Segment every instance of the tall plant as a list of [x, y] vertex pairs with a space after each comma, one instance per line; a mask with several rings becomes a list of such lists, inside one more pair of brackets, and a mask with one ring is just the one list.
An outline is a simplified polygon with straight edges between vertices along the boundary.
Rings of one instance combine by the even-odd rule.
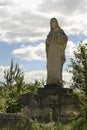
[[[71, 59], [71, 63], [70, 68], [71, 66], [70, 73], [72, 73], [72, 83], [71, 87], [76, 90], [79, 90], [76, 92], [79, 92], [79, 96], [81, 108], [81, 114], [80, 112], [81, 116], [81, 119], [83, 119], [78, 121], [83, 121], [84, 123], [82, 124], [86, 123], [87, 117], [87, 43], [85, 43], [81, 42], [78, 47], [76, 51], [74, 51], [74, 58]], [[78, 123], [80, 125], [81, 123], [82, 122]]]

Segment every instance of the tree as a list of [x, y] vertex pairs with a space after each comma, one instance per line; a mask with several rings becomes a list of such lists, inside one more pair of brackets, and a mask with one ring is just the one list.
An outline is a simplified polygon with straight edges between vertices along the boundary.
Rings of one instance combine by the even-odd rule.
[[28, 84], [27, 84], [29, 88], [30, 93], [33, 94], [37, 94], [38, 88], [42, 87], [42, 86], [44, 82], [43, 80], [41, 81], [35, 80], [32, 84], [32, 82]]
[[13, 60], [11, 60], [11, 64], [9, 69], [4, 71], [4, 75], [5, 81], [6, 82], [2, 83], [4, 87], [5, 89], [6, 87], [5, 95], [7, 99], [6, 100], [6, 112], [16, 112], [20, 111], [21, 107], [20, 100], [20, 96], [22, 92], [20, 91], [22, 91], [22, 87], [25, 85], [24, 80], [24, 76], [22, 71], [21, 73], [21, 70], [18, 65], [19, 64], [14, 65], [13, 62]]
[[76, 52], [75, 50], [74, 53], [75, 59], [72, 59], [71, 57], [71, 63], [70, 67], [73, 68], [69, 71], [72, 73], [72, 78], [73, 82], [72, 87], [75, 88], [76, 88], [86, 93], [84, 94], [87, 94], [87, 44], [83, 44], [81, 42], [78, 48]]
[[[74, 60], [72, 57], [71, 61], [71, 65], [68, 65], [71, 67], [70, 72], [71, 74], [72, 72], [72, 82], [73, 80], [71, 87], [76, 90], [79, 90], [76, 92], [79, 92], [79, 96], [78, 94], [80, 100], [81, 110], [81, 117], [80, 117], [81, 119], [79, 123], [78, 122], [78, 126], [82, 124], [84, 125], [86, 123], [87, 119], [87, 43], [84, 44], [81, 42], [78, 47], [76, 52], [75, 50], [74, 53], [74, 58], [75, 56]], [[82, 122], [84, 123], [81, 123]], [[82, 130], [82, 127], [81, 128]], [[86, 128], [87, 130], [87, 127]]]
[[4, 71], [4, 77], [6, 81], [4, 84], [6, 87], [10, 88], [15, 85], [17, 86], [18, 92], [20, 91], [20, 87], [24, 81], [24, 76], [22, 71], [21, 73], [21, 70], [18, 65], [17, 63], [14, 67], [13, 60], [12, 58], [10, 68], [9, 69]]
[[30, 82], [31, 83], [25, 83], [24, 80], [24, 75], [22, 71], [21, 73], [21, 70], [18, 65], [19, 64], [14, 65], [13, 60], [11, 60], [11, 64], [9, 69], [4, 71], [4, 74], [5, 82], [2, 82], [1, 86], [3, 87], [0, 87], [3, 93], [2, 96], [1, 104], [3, 100], [5, 102], [3, 103], [5, 104], [1, 105], [0, 106], [1, 111], [3, 106], [4, 106], [6, 107], [2, 110], [6, 110], [6, 112], [10, 112], [14, 113], [20, 111], [22, 106], [21, 106], [20, 102], [22, 93], [23, 94], [27, 94], [26, 93], [28, 94], [33, 93], [31, 94], [36, 94], [37, 92], [38, 87], [41, 87], [44, 83], [43, 79], [41, 82], [37, 80], [36, 79], [34, 83]]

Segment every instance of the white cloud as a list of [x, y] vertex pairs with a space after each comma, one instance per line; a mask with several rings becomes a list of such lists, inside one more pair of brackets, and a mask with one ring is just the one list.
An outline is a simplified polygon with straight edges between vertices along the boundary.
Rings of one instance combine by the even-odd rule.
[[[74, 56], [74, 53], [72, 52], [77, 51], [77, 49], [79, 45], [80, 42], [79, 41], [76, 45], [74, 42], [70, 41], [68, 41], [66, 49], [65, 53], [66, 51], [66, 57], [69, 57], [70, 58]], [[83, 44], [87, 43], [87, 39], [86, 39], [82, 41], [82, 45]]]
[[18, 1], [12, 0], [1, 0], [1, 1], [4, 6], [3, 5], [0, 9], [0, 39], [9, 43], [21, 42], [26, 41], [45, 39], [45, 37], [48, 33], [49, 29], [49, 22], [51, 17], [55, 17], [58, 19], [59, 23], [63, 28], [68, 35], [72, 34], [76, 35], [74, 34], [80, 35], [78, 34], [82, 33], [87, 36], [87, 23], [85, 19], [86, 19], [87, 15], [87, 1], [85, 0], [72, 0], [74, 1], [66, 0], [44, 0], [38, 0], [36, 3], [36, 0], [31, 0], [33, 1], [27, 0], [16, 0]]
[[87, 44], [87, 39], [86, 39], [82, 41], [82, 44]]
[[[45, 31], [46, 29], [47, 28], [43, 25], [46, 23], [47, 19], [47, 18], [38, 14], [36, 14], [36, 9], [38, 2], [41, 0], [37, 0], [39, 1], [37, 2], [34, 0], [33, 0], [30, 2], [29, 0], [23, 1], [25, 0], [19, 0], [17, 1], [13, 0], [12, 2], [13, 4], [13, 6], [11, 6], [8, 4], [6, 5], [8, 6], [2, 6], [4, 7], [0, 8], [0, 26], [1, 24], [0, 29], [1, 33], [0, 37], [2, 41], [5, 41], [9, 43], [28, 41], [40, 39], [42, 39]], [[11, 0], [10, 0], [7, 2], [5, 3], [10, 3], [11, 1]], [[43, 29], [40, 27], [44, 27]]]
[[28, 82], [34, 82], [36, 80], [44, 80], [42, 79], [46, 80], [46, 71], [41, 70], [37, 70], [35, 71], [27, 72], [23, 73], [25, 74], [24, 78], [25, 76], [25, 81]]
[[4, 71], [8, 69], [10, 67], [8, 66], [0, 66], [0, 81], [4, 81]]
[[71, 57], [75, 56], [73, 54], [73, 52], [76, 50], [77, 46], [77, 45], [71, 41], [68, 41], [66, 51], [66, 56]]
[[[36, 71], [26, 72], [24, 73], [25, 77], [24, 75], [25, 79], [25, 82], [33, 82], [37, 79], [38, 80], [42, 80], [43, 78], [45, 82], [47, 79], [47, 71], [39, 70]], [[66, 71], [63, 71], [63, 80], [67, 82], [66, 83], [65, 87], [71, 87], [69, 86], [71, 82], [72, 81], [70, 81], [72, 77], [72, 75]]]
[[66, 71], [63, 71], [63, 79], [66, 83], [65, 87], [70, 87], [72, 76], [73, 75]]
[[[24, 78], [25, 82], [34, 82], [35, 80], [39, 80], [40, 81], [44, 79], [45, 82], [47, 78], [47, 71], [45, 70], [34, 70], [36, 71], [32, 71], [28, 72], [29, 71], [25, 72], [24, 73]], [[66, 71], [63, 71], [63, 80], [67, 82], [66, 87], [69, 87], [69, 85], [71, 81], [70, 82], [72, 75]], [[10, 69], [9, 68], [9, 66], [0, 66], [0, 81], [4, 82], [5, 81], [4, 76], [4, 70]]]
[[46, 58], [45, 53], [45, 43], [42, 43], [36, 46], [29, 46], [25, 47], [25, 46], [20, 48], [13, 51], [12, 54], [21, 59], [28, 60], [28, 61], [33, 60], [40, 60], [44, 61], [46, 59], [45, 56]]
[[72, 1], [68, 0], [64, 1], [66, 0], [54, 0], [56, 1], [52, 0], [51, 1], [49, 0], [45, 0], [41, 2], [39, 6], [40, 11], [50, 12], [54, 12], [55, 10], [55, 12], [59, 10], [61, 12], [67, 15], [68, 14], [73, 14], [75, 11], [80, 10], [84, 10], [84, 5], [86, 4], [86, 0], [76, 0], [78, 1], [74, 0]]

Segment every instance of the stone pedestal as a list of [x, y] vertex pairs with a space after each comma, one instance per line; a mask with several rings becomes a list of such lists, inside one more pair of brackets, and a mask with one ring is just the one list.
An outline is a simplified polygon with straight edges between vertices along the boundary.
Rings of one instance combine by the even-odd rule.
[[72, 89], [66, 88], [62, 88], [61, 86], [53, 85], [47, 85], [45, 86], [43, 87], [45, 88], [38, 88], [38, 95], [49, 94], [54, 94], [61, 95], [68, 94], [72, 94]]
[[42, 115], [46, 115], [47, 114], [49, 116], [50, 113], [49, 112], [47, 113], [47, 111], [51, 111], [49, 110], [51, 109], [54, 121], [55, 120], [60, 120], [64, 121], [68, 120], [68, 119], [73, 117], [74, 113], [77, 113], [79, 110], [79, 102], [78, 97], [74, 94], [73, 93], [72, 89], [68, 88], [62, 88], [61, 86], [55, 85], [47, 85], [45, 86], [43, 87], [45, 88], [38, 88], [38, 104], [40, 107], [38, 108], [46, 109], [44, 108], [48, 108], [48, 109], [44, 111], [42, 109]]
[[[27, 112], [26, 114], [33, 119], [37, 118], [39, 120], [49, 121], [50, 119], [50, 110], [51, 112], [52, 117], [53, 115], [53, 120], [57, 121], [60, 120], [58, 121], [62, 121], [64, 122], [69, 120], [73, 118], [73, 116], [79, 112], [79, 101], [77, 95], [73, 94], [73, 93], [72, 89], [68, 88], [64, 88], [58, 85], [51, 84], [53, 85], [45, 85], [44, 88], [38, 88], [38, 94], [36, 95], [30, 94], [32, 95], [24, 95], [23, 97], [22, 104], [28, 105], [27, 106]], [[29, 101], [27, 102], [24, 101]]]

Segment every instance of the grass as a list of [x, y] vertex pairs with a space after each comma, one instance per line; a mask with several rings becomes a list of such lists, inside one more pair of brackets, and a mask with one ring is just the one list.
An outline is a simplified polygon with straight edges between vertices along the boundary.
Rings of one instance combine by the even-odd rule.
[[[35, 120], [30, 127], [30, 125], [28, 125], [24, 128], [23, 124], [19, 124], [19, 127], [17, 126], [16, 125], [14, 129], [11, 127], [9, 125], [1, 129], [0, 130], [70, 130], [69, 127], [71, 126], [66, 125], [66, 126], [60, 123], [51, 122], [47, 123], [39, 123], [39, 122]], [[18, 124], [17, 123], [17, 125], [18, 125]]]

